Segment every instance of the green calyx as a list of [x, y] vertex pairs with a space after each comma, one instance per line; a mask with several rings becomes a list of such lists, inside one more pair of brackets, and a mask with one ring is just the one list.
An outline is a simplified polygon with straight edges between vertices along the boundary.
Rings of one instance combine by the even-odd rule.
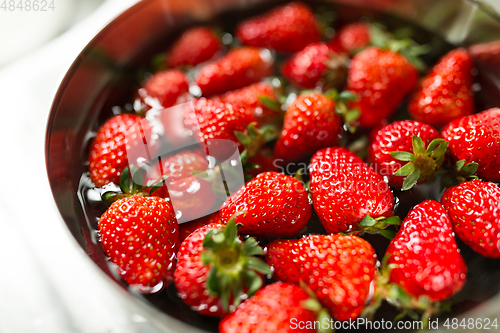
[[370, 44], [382, 49], [389, 50], [395, 53], [399, 53], [406, 58], [420, 71], [425, 71], [426, 67], [425, 63], [420, 58], [420, 56], [430, 52], [430, 46], [426, 45], [421, 45], [417, 43], [409, 37], [411, 35], [411, 31], [405, 31], [403, 34], [401, 30], [392, 34], [386, 30], [384, 26], [374, 23], [370, 24]]
[[327, 89], [338, 88], [344, 85], [347, 78], [347, 67], [349, 59], [345, 54], [338, 54], [334, 52], [331, 52], [328, 59], [323, 63], [327, 68], [322, 75], [321, 81], [324, 85], [323, 89]]
[[276, 99], [273, 98], [266, 95], [262, 95], [258, 97], [258, 101], [265, 107], [270, 110], [277, 112], [281, 112], [283, 111], [281, 107], [282, 105], [282, 103]]
[[306, 300], [301, 302], [301, 306], [302, 308], [313, 312], [317, 314], [317, 321], [321, 324], [317, 331], [319, 333], [333, 333], [334, 329], [329, 325], [323, 325], [323, 323], [330, 322], [332, 318], [328, 310], [324, 308], [317, 298], [316, 294], [312, 290], [306, 283], [301, 280], [299, 282], [300, 286], [310, 297]]
[[384, 300], [401, 311], [395, 318], [394, 323], [408, 316], [414, 320], [422, 320], [424, 328], [427, 328], [428, 320], [431, 316], [440, 314], [441, 312], [450, 310], [450, 302], [434, 302], [428, 297], [424, 295], [417, 297], [408, 294], [400, 285], [390, 282], [390, 275], [394, 265], [388, 265], [389, 254], [383, 258], [380, 269], [376, 277], [376, 284], [374, 296], [371, 302], [363, 311], [362, 316], [371, 320], [376, 311]]
[[124, 168], [121, 173], [119, 182], [120, 190], [122, 191], [106, 191], [101, 195], [101, 199], [108, 204], [125, 197], [136, 196], [151, 196], [162, 187], [167, 179], [167, 177], [162, 178], [161, 180], [151, 185], [143, 185], [143, 175], [140, 169], [132, 165]]
[[459, 160], [455, 165], [455, 170], [459, 175], [460, 181], [464, 181], [468, 179], [470, 180], [473, 179], [478, 179], [478, 178], [475, 174], [477, 171], [479, 167], [478, 163], [472, 162], [467, 164], [465, 160]]
[[379, 234], [383, 236], [388, 239], [391, 239], [395, 236], [396, 232], [388, 228], [391, 226], [397, 226], [401, 224], [401, 219], [397, 216], [387, 217], [382, 217], [374, 218], [368, 215], [366, 215], [361, 221], [358, 225], [356, 229], [350, 232], [351, 234], [356, 233], [354, 234], [362, 233]]
[[422, 139], [415, 134], [412, 139], [413, 149], [413, 153], [401, 151], [391, 152], [390, 155], [395, 159], [399, 161], [409, 162], [395, 172], [395, 176], [405, 177], [402, 187], [403, 191], [409, 190], [420, 181], [424, 181], [436, 173], [439, 168], [443, 163], [448, 146], [448, 142], [443, 139], [435, 139], [426, 148]]
[[247, 130], [247, 134], [239, 131], [235, 131], [234, 133], [239, 142], [244, 146], [245, 150], [241, 153], [240, 158], [244, 166], [250, 158], [256, 156], [262, 146], [266, 143], [274, 140], [278, 138], [279, 132], [275, 126], [269, 125], [263, 125], [260, 129], [255, 126], [258, 125], [254, 122], [248, 125]]
[[343, 118], [346, 129], [353, 134], [356, 130], [356, 126], [354, 125], [361, 115], [361, 111], [356, 108], [353, 109], [349, 108], [349, 103], [357, 100], [358, 98], [355, 93], [347, 90], [338, 93], [338, 91], [334, 89], [326, 92], [325, 95], [326, 97], [335, 102], [336, 112]]
[[264, 261], [254, 256], [263, 254], [263, 251], [254, 238], [249, 238], [242, 242], [238, 236], [237, 230], [239, 226], [235, 222], [235, 217], [242, 213], [237, 213], [230, 219], [226, 225], [218, 229], [211, 230], [206, 236], [203, 242], [204, 251], [201, 254], [201, 260], [204, 265], [210, 266], [210, 270], [207, 281], [207, 288], [210, 294], [220, 298], [225, 311], [229, 311], [231, 305], [237, 307], [241, 301], [241, 297], [244, 293], [250, 296], [261, 288], [263, 282], [260, 274], [271, 274], [270, 268]]

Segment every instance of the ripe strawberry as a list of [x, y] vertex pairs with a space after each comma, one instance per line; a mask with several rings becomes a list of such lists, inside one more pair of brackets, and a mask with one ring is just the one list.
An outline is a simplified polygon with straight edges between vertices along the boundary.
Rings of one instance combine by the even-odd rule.
[[355, 22], [347, 25], [341, 28], [335, 36], [331, 43], [335, 48], [339, 49], [352, 54], [370, 45], [371, 43], [371, 36], [370, 25], [366, 23], [362, 22]]
[[349, 69], [346, 89], [357, 94], [359, 100], [352, 103], [351, 108], [358, 108], [360, 111], [360, 117], [357, 121], [360, 127], [373, 127], [390, 117], [397, 107], [417, 83], [418, 73], [414, 66], [404, 57], [400, 54], [389, 51], [384, 51], [375, 47], [371, 47], [359, 53], [353, 58]]
[[152, 195], [170, 199], [176, 214], [179, 223], [187, 222], [202, 216], [210, 210], [216, 201], [216, 197], [212, 189], [211, 183], [200, 179], [192, 174], [195, 171], [203, 171], [207, 170], [208, 162], [205, 156], [200, 151], [184, 151], [162, 160], [161, 163], [156, 164], [147, 176], [148, 186], [157, 183], [163, 179], [167, 179], [158, 190], [152, 193]]
[[186, 127], [191, 129], [195, 134], [197, 141], [204, 144], [209, 155], [220, 157], [226, 157], [227, 154], [232, 154], [231, 148], [234, 148], [223, 140], [228, 140], [236, 142], [241, 152], [243, 146], [238, 140], [234, 131], [245, 132], [249, 124], [255, 121], [254, 117], [243, 109], [235, 107], [231, 104], [218, 102], [203, 98], [191, 102], [189, 110], [185, 113], [185, 121]]
[[[267, 286], [258, 291], [254, 296], [244, 303], [233, 313], [227, 316], [220, 322], [219, 329], [219, 333], [256, 333], [271, 332], [288, 333], [297, 332], [297, 329], [293, 328], [293, 323], [301, 323], [305, 326], [306, 323], [311, 323], [317, 320], [317, 316], [315, 312], [305, 308], [305, 305], [310, 299], [307, 293], [299, 287], [293, 284], [277, 282]], [[313, 328], [308, 329], [301, 329], [300, 332], [318, 332]]]
[[374, 250], [370, 244], [361, 238], [354, 236], [334, 234], [336, 235], [313, 235], [297, 240], [277, 240], [268, 244], [267, 249], [266, 262], [273, 268], [275, 277], [285, 282], [294, 283], [304, 282], [316, 295], [320, 303], [326, 307], [334, 319], [339, 320], [355, 319], [359, 316], [369, 296], [370, 286], [375, 277], [377, 258]]
[[413, 208], [404, 220], [400, 230], [390, 244], [386, 252], [388, 263], [392, 268], [390, 272], [390, 282], [395, 283], [412, 296], [416, 298], [424, 296], [433, 301], [439, 301], [449, 298], [462, 289], [466, 278], [467, 268], [454, 239], [451, 222], [446, 211], [441, 204], [432, 200], [426, 200]]
[[472, 180], [447, 189], [442, 198], [441, 202], [449, 214], [454, 230], [460, 238], [475, 251], [486, 257], [496, 258], [500, 258], [500, 188], [495, 184], [478, 180]]
[[180, 96], [188, 92], [189, 88], [188, 80], [185, 74], [178, 70], [175, 69], [171, 70], [167, 70], [159, 72], [150, 77], [138, 91], [138, 94], [141, 102], [147, 110], [152, 108], [159, 109], [169, 108], [175, 104]]
[[137, 115], [125, 114], [120, 114], [114, 116], [106, 121], [98, 130], [90, 148], [89, 159], [89, 166], [90, 178], [97, 187], [102, 187], [111, 182], [118, 184], [122, 170], [130, 164], [137, 161], [127, 160], [133, 158], [134, 150], [141, 151], [143, 146], [148, 143], [150, 147], [154, 147], [151, 137], [151, 126], [141, 117]]
[[213, 31], [206, 27], [200, 26], [196, 26], [185, 31], [169, 50], [166, 61], [167, 67], [190, 66], [195, 66], [211, 59], [220, 51], [220, 43]]
[[334, 102], [320, 93], [307, 93], [299, 96], [288, 108], [286, 112], [282, 131], [275, 147], [275, 158], [280, 159], [286, 162], [293, 162], [301, 159], [309, 155], [322, 148], [338, 144], [342, 129], [342, 119], [337, 115]]
[[242, 242], [237, 235], [237, 228], [232, 217], [226, 226], [219, 224], [210, 224], [202, 227], [193, 232], [182, 242], [178, 255], [177, 266], [174, 275], [175, 286], [181, 299], [200, 313], [213, 316], [221, 316], [239, 305], [240, 301], [246, 297], [243, 292], [249, 296], [262, 287], [262, 277], [257, 273], [266, 274], [271, 274], [269, 267], [259, 259], [253, 256], [264, 253], [253, 237]]
[[101, 246], [112, 262], [116, 264], [122, 277], [131, 285], [137, 285], [144, 288], [151, 288], [173, 276], [175, 255], [179, 246], [178, 224], [171, 204], [166, 200], [156, 197], [144, 197], [136, 196], [121, 199], [113, 203], [101, 217], [98, 224]]
[[368, 227], [368, 231], [377, 231], [385, 236], [390, 237], [389, 230], [385, 230], [388, 224], [398, 223], [394, 218], [383, 220], [381, 219], [393, 216], [394, 202], [394, 197], [383, 177], [365, 163], [357, 156], [346, 148], [336, 147], [321, 149], [312, 156], [310, 167], [310, 188], [315, 211], [328, 233], [343, 233], [353, 231], [359, 231], [361, 227]]
[[318, 25], [310, 8], [303, 4], [299, 3], [291, 3], [286, 5], [276, 8], [262, 15], [247, 20], [240, 23], [236, 29], [236, 36], [245, 44], [256, 47], [267, 47], [282, 52], [296, 52], [302, 49], [308, 44], [319, 41]]
[[405, 120], [386, 125], [374, 132], [369, 149], [369, 159], [373, 163], [375, 168], [380, 174], [389, 178], [389, 185], [401, 187], [406, 190], [414, 186], [418, 182], [423, 182], [435, 173], [444, 161], [445, 154], [448, 144], [443, 139], [439, 139], [439, 132], [427, 124], [417, 121], [409, 120]]
[[188, 236], [196, 230], [200, 228], [209, 224], [221, 224], [219, 215], [219, 211], [215, 212], [195, 220], [179, 224], [179, 236], [181, 243]]
[[273, 62], [272, 56], [268, 50], [249, 47], [242, 47], [233, 50], [223, 57], [202, 67], [196, 77], [195, 81], [201, 90], [202, 94], [205, 96], [223, 93], [227, 91], [244, 87], [248, 85], [259, 81], [271, 73]]
[[449, 142], [449, 149], [453, 157], [457, 161], [465, 160], [466, 163], [477, 163], [479, 167], [476, 175], [486, 180], [494, 181], [500, 181], [500, 109], [494, 108], [480, 113], [454, 120], [447, 125], [441, 132], [442, 137]]
[[251, 180], [235, 193], [229, 197], [220, 209], [220, 217], [222, 221], [228, 221], [236, 212], [243, 211], [241, 215], [236, 216], [236, 222], [244, 225], [238, 230], [244, 234], [278, 237], [291, 236], [297, 234], [307, 223], [311, 216], [311, 208], [306, 190], [301, 182], [294, 178], [277, 172], [264, 172]]
[[305, 88], [313, 88], [319, 85], [324, 89], [337, 88], [343, 85], [347, 76], [347, 62], [348, 58], [345, 55], [335, 51], [331, 46], [325, 43], [314, 43], [309, 45], [286, 61], [282, 69], [283, 76], [297, 86]]
[[277, 116], [277, 112], [281, 111], [281, 106], [278, 101], [278, 97], [275, 92], [273, 87], [269, 83], [259, 82], [237, 90], [231, 91], [219, 96], [213, 97], [211, 99], [231, 104], [238, 108], [242, 108], [253, 114], [260, 124], [265, 124], [268, 120]]
[[469, 115], [474, 113], [474, 105], [472, 87], [473, 80], [471, 72], [473, 65], [472, 59], [465, 49], [457, 49], [450, 52], [438, 61], [438, 62], [422, 80], [417, 91], [413, 97], [409, 105], [409, 110], [410, 114], [414, 119], [422, 121], [434, 126], [442, 126], [454, 119]]

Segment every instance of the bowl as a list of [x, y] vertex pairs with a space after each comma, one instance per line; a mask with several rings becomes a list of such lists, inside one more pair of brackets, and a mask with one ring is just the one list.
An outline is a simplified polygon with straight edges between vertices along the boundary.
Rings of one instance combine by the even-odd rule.
[[[167, 288], [159, 294], [143, 295], [128, 287], [117, 275], [110, 265], [97, 240], [96, 225], [103, 208], [95, 202], [95, 192], [89, 191], [86, 162], [89, 142], [100, 124], [111, 115], [115, 106], [129, 107], [138, 81], [137, 75], [153, 56], [167, 47], [184, 28], [201, 23], [217, 23], [228, 29], [235, 26], [235, 13], [242, 17], [249, 17], [261, 10], [277, 5], [281, 1], [265, 0], [232, 1], [228, 0], [144, 0], [125, 11], [97, 34], [75, 60], [62, 81], [52, 104], [46, 134], [46, 163], [49, 182], [62, 219], [80, 246], [95, 264], [95, 269], [104, 272], [103, 279], [113, 279], [120, 296], [133, 313], [139, 311], [158, 332], [217, 331], [217, 320], [204, 317], [193, 312], [175, 296], [174, 288]], [[434, 61], [447, 50], [457, 46], [469, 47], [476, 64], [476, 109], [481, 110], [500, 105], [500, 57], [480, 57], [481, 45], [500, 39], [500, 16], [479, 1], [455, 0], [328, 0], [324, 1], [303, 1], [316, 7], [329, 6], [335, 9], [339, 23], [351, 21], [364, 16], [382, 20], [389, 26], [394, 27], [410, 24], [419, 31], [417, 40], [432, 45], [431, 51], [426, 57], [426, 61]], [[453, 315], [462, 318], [497, 318], [500, 314], [500, 286], [497, 282], [500, 278], [500, 266], [497, 261], [478, 257], [459, 241], [463, 255], [469, 266], [468, 284], [458, 296]], [[440, 191], [422, 189], [420, 196], [439, 199]], [[408, 208], [403, 207], [397, 212], [403, 214]]]

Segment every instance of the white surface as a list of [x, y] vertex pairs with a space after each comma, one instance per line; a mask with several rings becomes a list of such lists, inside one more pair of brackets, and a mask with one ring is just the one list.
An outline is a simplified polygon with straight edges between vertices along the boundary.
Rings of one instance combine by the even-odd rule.
[[44, 155], [44, 140], [47, 117], [53, 95], [66, 70], [87, 42], [108, 22], [124, 9], [133, 4], [134, 0], [109, 0], [90, 17], [67, 33], [35, 52], [0, 71], [0, 88], [2, 127], [0, 131], [2, 188], [0, 195], [0, 331], [5, 333], [42, 332], [126, 332], [151, 331], [139, 316], [130, 314], [121, 304], [117, 288], [110, 288], [110, 283], [78, 247], [65, 227], [54, 204], [46, 177]]

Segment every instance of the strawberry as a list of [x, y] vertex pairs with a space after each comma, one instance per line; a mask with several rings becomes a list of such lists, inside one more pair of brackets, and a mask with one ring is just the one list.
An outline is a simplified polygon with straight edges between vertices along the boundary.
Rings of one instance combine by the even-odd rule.
[[185, 31], [173, 45], [169, 51], [166, 61], [167, 67], [191, 66], [195, 66], [211, 59], [220, 51], [220, 43], [213, 31], [206, 27], [200, 26], [196, 26]]
[[347, 58], [345, 55], [335, 51], [331, 46], [325, 43], [313, 43], [304, 48], [286, 61], [282, 69], [283, 74], [290, 82], [299, 87], [306, 88], [313, 88], [319, 85], [324, 89], [337, 88], [343, 85], [347, 76]]
[[138, 115], [124, 114], [120, 114], [114, 116], [106, 121], [98, 130], [90, 148], [89, 157], [89, 171], [92, 182], [98, 187], [102, 187], [112, 182], [118, 185], [122, 170], [130, 164], [135, 162], [132, 157], [140, 157], [133, 153], [140, 154], [144, 145], [149, 144], [148, 148], [155, 147], [151, 137], [151, 127], [148, 122]]
[[467, 268], [454, 239], [451, 222], [446, 211], [440, 203], [432, 200], [427, 200], [414, 207], [403, 221], [401, 228], [387, 249], [388, 263], [392, 268], [390, 272], [390, 282], [396, 284], [414, 298], [425, 297], [433, 301], [439, 301], [449, 298], [462, 289], [466, 279]]
[[[278, 282], [267, 286], [258, 291], [254, 296], [244, 303], [233, 313], [227, 316], [220, 322], [219, 329], [219, 333], [255, 333], [272, 332], [287, 333], [298, 332], [294, 325], [300, 323], [304, 326], [308, 323], [312, 323], [317, 320], [317, 316], [315, 312], [307, 309], [306, 304], [311, 300], [306, 292], [299, 287], [295, 285], [287, 283]], [[300, 329], [300, 332], [317, 332], [316, 328], [310, 328]]]
[[276, 237], [292, 236], [298, 233], [307, 223], [311, 216], [311, 208], [306, 190], [300, 181], [292, 177], [276, 172], [264, 172], [248, 182], [240, 189], [228, 198], [220, 209], [220, 217], [222, 221], [227, 221], [237, 212], [242, 211], [244, 212], [236, 217], [236, 222], [243, 225], [239, 230], [242, 234], [246, 234]]
[[457, 161], [464, 161], [467, 163], [478, 163], [477, 176], [486, 180], [494, 181], [500, 181], [500, 109], [494, 108], [479, 113], [454, 120], [444, 127], [441, 133], [442, 137], [449, 142], [449, 149], [453, 158]]
[[450, 52], [440, 59], [437, 63], [422, 80], [415, 94], [409, 104], [409, 112], [412, 118], [439, 127], [444, 125], [454, 119], [473, 114], [474, 112], [474, 105], [472, 87], [473, 80], [471, 72], [473, 65], [472, 59], [465, 49], [457, 49]]
[[173, 274], [175, 261], [175, 255], [179, 246], [178, 224], [171, 204], [166, 200], [156, 197], [142, 197], [136, 196], [121, 199], [113, 203], [101, 217], [98, 224], [101, 246], [111, 261], [118, 266], [121, 275], [130, 285], [137, 285], [147, 290], [171, 278]]
[[240, 47], [231, 51], [223, 57], [202, 67], [196, 77], [195, 81], [204, 96], [223, 93], [227, 91], [244, 87], [248, 85], [259, 81], [263, 78], [271, 74], [273, 62], [272, 56], [268, 50], [249, 47]]
[[390, 238], [390, 230], [384, 230], [390, 224], [398, 223], [396, 218], [383, 219], [393, 216], [394, 204], [394, 197], [383, 177], [365, 163], [357, 156], [346, 148], [332, 147], [320, 150], [313, 155], [310, 166], [310, 188], [314, 207], [317, 215], [328, 233], [342, 233], [356, 231], [366, 227], [368, 231], [376, 231]]
[[204, 144], [210, 155], [221, 157], [225, 157], [228, 153], [233, 153], [231, 145], [223, 141], [228, 140], [235, 142], [242, 151], [243, 146], [236, 137], [235, 131], [242, 132], [246, 131], [248, 125], [256, 120], [253, 115], [240, 108], [227, 103], [223, 103], [203, 98], [199, 98], [191, 103], [189, 109], [185, 115], [185, 121], [186, 127], [191, 129], [195, 134], [197, 141]]
[[256, 47], [264, 47], [273, 49], [282, 52], [296, 52], [301, 50], [308, 44], [319, 41], [318, 25], [310, 8], [303, 4], [299, 3], [292, 3], [276, 8], [264, 14], [244, 21], [239, 24], [236, 29], [236, 36], [245, 44]]
[[404, 57], [401, 54], [389, 51], [385, 51], [375, 47], [370, 47], [357, 54], [352, 60], [348, 73], [347, 84], [347, 90], [356, 93], [358, 97], [357, 101], [352, 103], [351, 108], [358, 108], [360, 111], [360, 117], [357, 121], [360, 127], [373, 127], [378, 125], [384, 120], [391, 116], [397, 107], [416, 84], [418, 79], [418, 73], [415, 67]]
[[268, 120], [276, 117], [281, 112], [281, 106], [278, 101], [278, 97], [270, 83], [259, 82], [240, 89], [231, 91], [219, 96], [212, 97], [211, 99], [231, 104], [238, 108], [242, 108], [254, 115], [259, 124], [265, 124]]
[[200, 313], [213, 316], [221, 316], [238, 306], [241, 300], [257, 291], [262, 285], [262, 277], [257, 273], [266, 274], [271, 274], [269, 267], [262, 261], [253, 255], [264, 254], [254, 238], [249, 238], [243, 242], [237, 237], [237, 227], [232, 217], [226, 226], [219, 224], [211, 224], [203, 226], [192, 233], [183, 241], [179, 249], [177, 265], [174, 275], [174, 280], [177, 291], [181, 299]]
[[389, 178], [389, 184], [393, 186], [402, 187], [404, 191], [414, 186], [417, 182], [423, 182], [433, 175], [443, 162], [448, 143], [439, 138], [439, 132], [432, 127], [422, 122], [410, 120], [398, 121], [382, 127], [373, 134], [369, 149], [369, 158], [374, 165], [375, 169], [381, 174]]
[[319, 93], [308, 93], [299, 96], [288, 108], [286, 112], [283, 128], [275, 147], [275, 158], [280, 159], [286, 162], [294, 162], [310, 155], [319, 149], [337, 144], [341, 135], [342, 127], [342, 119], [337, 115], [334, 102], [325, 96]]
[[495, 184], [478, 180], [472, 180], [447, 189], [442, 198], [441, 202], [449, 214], [454, 230], [461, 239], [474, 250], [485, 257], [500, 258], [500, 188]]
[[188, 236], [196, 230], [200, 228], [209, 224], [221, 224], [221, 223], [218, 211], [205, 216], [192, 221], [184, 222], [186, 223], [179, 224], [179, 236], [181, 243]]
[[341, 28], [335, 36], [331, 43], [333, 47], [342, 50], [351, 54], [353, 54], [371, 44], [371, 36], [370, 25], [366, 23], [362, 22], [355, 22], [347, 25]]
[[153, 168], [147, 175], [147, 184], [151, 185], [165, 179], [166, 180], [157, 191], [153, 192], [153, 195], [170, 199], [174, 208], [179, 223], [183, 223], [197, 218], [209, 212], [216, 201], [216, 197], [212, 189], [211, 183], [200, 179], [192, 174], [195, 171], [204, 171], [208, 169], [208, 161], [202, 152], [197, 151], [184, 151], [164, 159]]
[[296, 284], [302, 281], [315, 293], [320, 303], [327, 308], [334, 319], [339, 320], [348, 320], [358, 318], [369, 296], [370, 286], [375, 278], [377, 258], [374, 250], [370, 244], [358, 236], [340, 235], [313, 235], [296, 240], [277, 240], [267, 244], [266, 262], [271, 266], [276, 278], [283, 281]]
[[156, 73], [146, 81], [138, 91], [140, 101], [146, 110], [148, 110], [152, 108], [159, 109], [169, 108], [175, 104], [180, 96], [188, 92], [189, 88], [188, 80], [185, 74], [178, 70], [175, 69], [171, 70], [167, 70]]

